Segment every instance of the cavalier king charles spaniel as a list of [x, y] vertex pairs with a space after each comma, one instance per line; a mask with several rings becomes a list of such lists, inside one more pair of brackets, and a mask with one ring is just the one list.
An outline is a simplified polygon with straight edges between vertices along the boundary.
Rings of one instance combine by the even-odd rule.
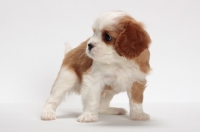
[[149, 120], [150, 116], [143, 111], [142, 102], [143, 104], [143, 93], [147, 84], [146, 77], [150, 70], [149, 60], [150, 58], [149, 45], [151, 41], [150, 37], [143, 27], [142, 23], [138, 22], [127, 13], [120, 11], [110, 11], [99, 16], [95, 21], [92, 27], [93, 31], [93, 35], [88, 39], [75, 48], [66, 53], [62, 65], [52, 88], [51, 93], [44, 107], [41, 117], [42, 120], [53, 120], [57, 118], [55, 112], [57, 107], [60, 103], [65, 95], [73, 92], [81, 94], [83, 106], [83, 112], [77, 119], [78, 122], [98, 122], [98, 113], [104, 114], [123, 115], [128, 111], [122, 108], [116, 108], [108, 106], [113, 96], [121, 92], [126, 91], [129, 98], [130, 110], [130, 118], [134, 120]]

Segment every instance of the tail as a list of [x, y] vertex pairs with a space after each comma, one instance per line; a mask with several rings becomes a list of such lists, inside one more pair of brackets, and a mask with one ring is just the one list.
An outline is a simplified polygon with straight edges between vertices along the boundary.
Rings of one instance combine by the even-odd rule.
[[69, 43], [67, 42], [66, 41], [64, 45], [65, 45], [64, 55], [65, 54], [67, 54], [71, 49], [71, 47]]

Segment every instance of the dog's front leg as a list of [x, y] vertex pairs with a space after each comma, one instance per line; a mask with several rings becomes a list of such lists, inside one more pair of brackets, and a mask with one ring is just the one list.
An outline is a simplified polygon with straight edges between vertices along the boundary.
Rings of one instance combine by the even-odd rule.
[[83, 107], [83, 113], [78, 117], [77, 121], [80, 122], [97, 122], [98, 120], [98, 113], [100, 100], [100, 96], [102, 91], [102, 84], [99, 79], [92, 77], [88, 75], [84, 77], [83, 80], [81, 88], [81, 92]]
[[130, 117], [131, 119], [141, 121], [150, 120], [150, 116], [143, 111], [142, 103], [143, 101], [143, 93], [145, 89], [146, 81], [141, 81], [139, 82], [134, 82], [131, 89], [126, 92], [128, 92], [130, 107]]

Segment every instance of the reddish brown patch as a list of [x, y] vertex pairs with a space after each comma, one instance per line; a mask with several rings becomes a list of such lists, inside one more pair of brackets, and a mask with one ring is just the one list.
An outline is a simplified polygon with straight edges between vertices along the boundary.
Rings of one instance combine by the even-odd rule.
[[146, 87], [145, 84], [146, 86], [146, 82], [134, 82], [130, 91], [132, 96], [132, 101], [134, 101], [136, 103], [142, 103], [143, 101], [143, 93]]
[[64, 59], [63, 62], [62, 66], [66, 66], [72, 70], [75, 71], [75, 72], [81, 82], [82, 80], [82, 74], [86, 72], [91, 66], [93, 62], [93, 60], [86, 55], [86, 51], [87, 43], [88, 40], [87, 40], [83, 42], [79, 45], [79, 46], [73, 49], [66, 54]]
[[114, 46], [115, 49], [117, 53], [121, 56], [123, 56], [127, 58], [128, 59], [132, 59], [138, 56], [139, 56], [139, 54], [147, 48], [148, 48], [150, 41], [151, 41], [149, 36], [147, 32], [143, 29], [143, 27], [141, 23], [135, 21], [133, 18], [127, 16], [123, 18], [120, 18], [120, 19], [118, 24], [120, 25], [116, 28], [120, 31], [121, 29], [122, 31], [118, 36], [116, 39]]
[[147, 49], [145, 49], [135, 60], [135, 61], [139, 66], [141, 71], [145, 73], [149, 73], [149, 72], [151, 69], [149, 64], [150, 54], [149, 50]]

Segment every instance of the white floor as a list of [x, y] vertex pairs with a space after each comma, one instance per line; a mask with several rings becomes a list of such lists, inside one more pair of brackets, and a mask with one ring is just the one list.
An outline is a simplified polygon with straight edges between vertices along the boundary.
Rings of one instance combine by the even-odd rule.
[[[76, 132], [80, 131], [84, 132], [88, 131], [99, 132], [103, 132], [107, 131], [112, 132], [126, 132], [130, 131], [134, 132], [200, 132], [200, 103], [144, 103], [144, 111], [152, 116], [150, 121], [139, 122], [130, 120], [128, 115], [118, 115], [120, 116], [112, 115], [99, 115], [99, 122], [95, 123], [80, 123], [76, 122], [76, 118], [81, 114], [81, 106], [77, 104], [70, 104], [62, 103], [61, 106], [57, 110], [57, 120], [51, 121], [44, 121], [40, 120], [40, 113], [44, 104], [0, 104], [0, 132], [62, 132]], [[112, 106], [123, 107], [128, 110], [128, 103], [126, 104], [115, 104]]]

